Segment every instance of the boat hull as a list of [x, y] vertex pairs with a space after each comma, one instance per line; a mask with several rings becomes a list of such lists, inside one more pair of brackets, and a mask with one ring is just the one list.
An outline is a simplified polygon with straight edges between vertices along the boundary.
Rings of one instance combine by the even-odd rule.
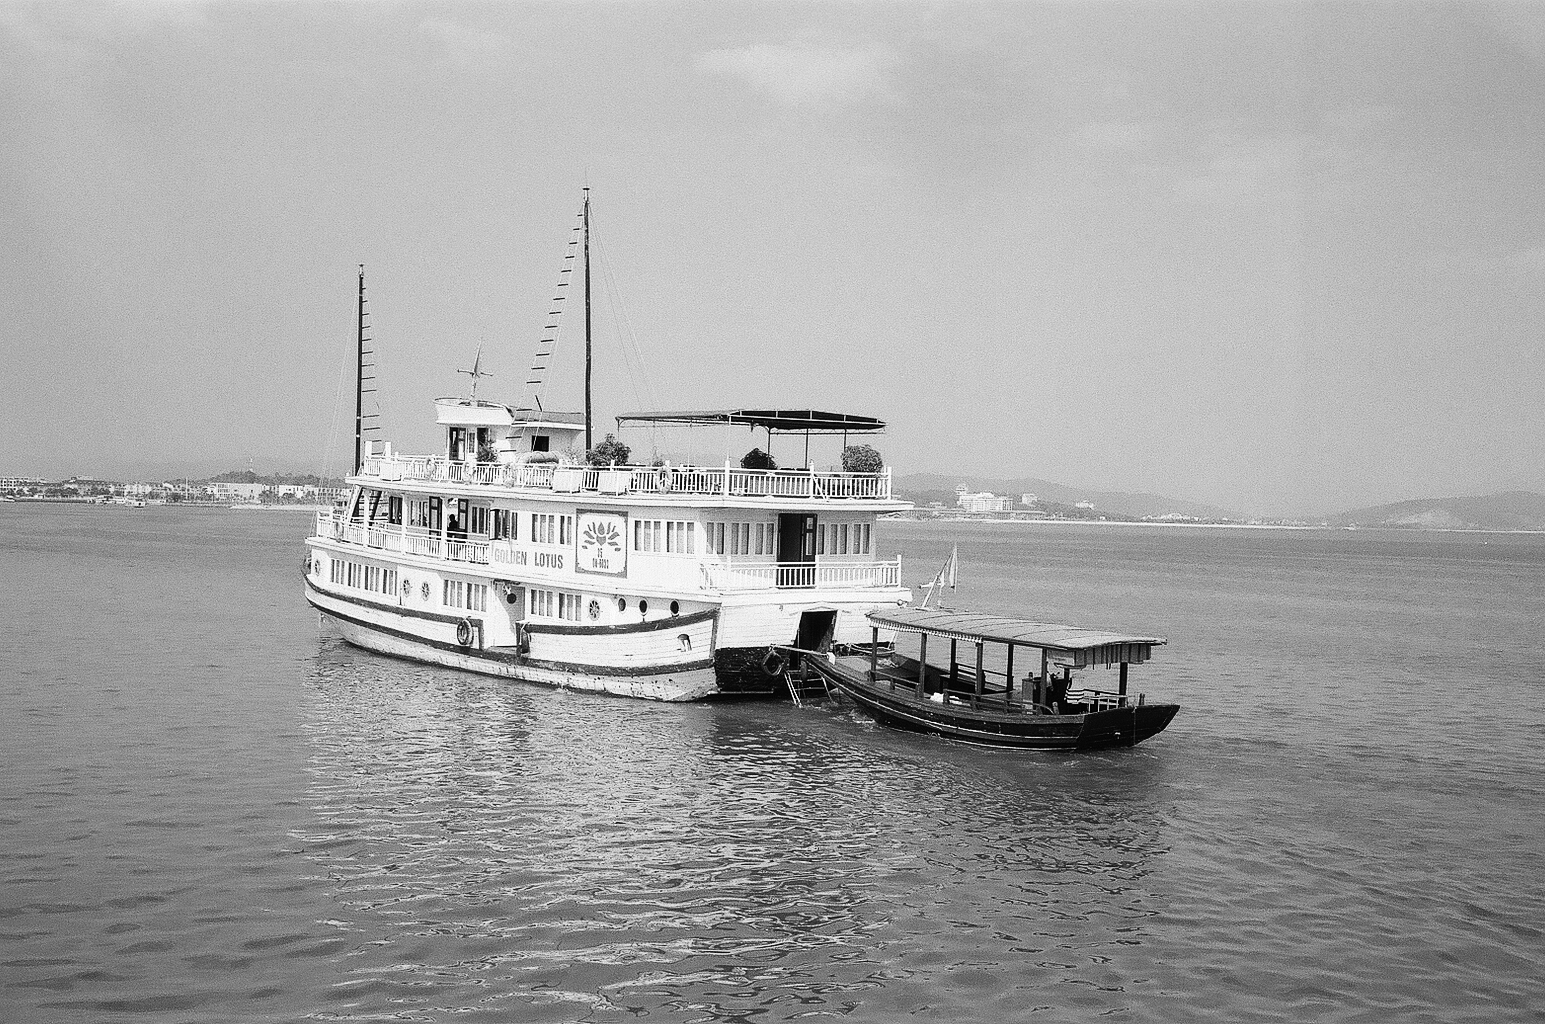
[[[533, 658], [514, 648], [485, 648], [456, 641], [457, 620], [439, 624], [393, 614], [390, 610], [334, 596], [308, 582], [306, 599], [345, 641], [362, 648], [387, 655], [556, 688], [672, 702], [693, 701], [713, 695], [718, 689], [711, 658], [673, 665], [617, 667], [606, 665], [591, 666]], [[431, 633], [447, 632], [445, 639]]]
[[943, 703], [918, 699], [912, 691], [869, 684], [866, 672], [863, 678], [823, 659], [811, 658], [806, 663], [827, 680], [828, 684], [883, 724], [972, 743], [1012, 748], [1082, 750], [1135, 745], [1162, 731], [1180, 710], [1177, 704], [1141, 704], [1077, 714], [1031, 714], [1020, 711], [1006, 712], [975, 708], [963, 703]]

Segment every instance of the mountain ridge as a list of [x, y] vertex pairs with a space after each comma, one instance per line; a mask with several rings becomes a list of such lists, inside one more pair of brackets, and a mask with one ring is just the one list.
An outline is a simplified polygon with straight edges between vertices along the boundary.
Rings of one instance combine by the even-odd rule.
[[1203, 520], [1302, 522], [1339, 527], [1500, 531], [1545, 531], [1545, 494], [1524, 490], [1503, 491], [1485, 495], [1416, 498], [1351, 509], [1332, 514], [1273, 517], [1251, 516], [1219, 506], [1149, 493], [1076, 488], [1039, 478], [991, 479], [918, 472], [894, 479], [897, 494], [922, 506], [937, 500], [948, 508], [954, 507], [954, 488], [958, 484], [1011, 497], [1017, 506], [1022, 493], [1035, 493], [1040, 501], [1064, 505], [1090, 500], [1097, 514], [1138, 519], [1177, 514]]

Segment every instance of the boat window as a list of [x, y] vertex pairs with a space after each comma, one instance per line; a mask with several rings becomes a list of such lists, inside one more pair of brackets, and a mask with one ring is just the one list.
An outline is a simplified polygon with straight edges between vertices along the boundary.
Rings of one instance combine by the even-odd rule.
[[401, 525], [403, 521], [403, 501], [401, 495], [393, 495], [389, 497], [388, 522], [393, 525]]
[[546, 435], [532, 435], [532, 452], [546, 452], [550, 450], [550, 438]]

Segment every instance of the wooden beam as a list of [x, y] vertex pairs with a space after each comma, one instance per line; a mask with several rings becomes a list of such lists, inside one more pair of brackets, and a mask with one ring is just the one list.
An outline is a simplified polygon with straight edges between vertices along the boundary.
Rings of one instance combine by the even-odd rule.
[[927, 633], [920, 633], [920, 646], [919, 667], [916, 688], [916, 695], [919, 700], [926, 699], [926, 690], [925, 685], [927, 664], [926, 660], [927, 644]]
[[[870, 683], [874, 684], [877, 676], [878, 644], [878, 626], [872, 626], [872, 636], [869, 678]], [[891, 688], [894, 689], [894, 681], [892, 681]]]
[[[985, 677], [983, 664], [984, 656], [984, 643], [979, 640], [976, 644], [976, 667], [973, 706], [977, 703], [982, 693]], [[1010, 677], [1010, 687], [1013, 681]]]

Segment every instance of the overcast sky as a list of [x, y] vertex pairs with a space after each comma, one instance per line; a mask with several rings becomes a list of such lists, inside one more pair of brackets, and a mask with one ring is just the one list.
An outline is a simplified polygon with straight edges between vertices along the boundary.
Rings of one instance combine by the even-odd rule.
[[[133, 474], [170, 466], [338, 469], [350, 444], [352, 397], [339, 376], [352, 347], [357, 264], [364, 263], [380, 359], [382, 424], [402, 448], [431, 447], [432, 397], [461, 392], [478, 343], [495, 373], [479, 394], [518, 404], [584, 184], [593, 187], [597, 241], [597, 412], [748, 405], [810, 406], [883, 417], [892, 426], [877, 444], [898, 472], [1044, 477], [1079, 487], [1147, 490], [1257, 512], [1322, 511], [1411, 497], [1545, 486], [1545, 5], [1167, 3], [403, 4], [293, 3], [0, 5], [0, 367], [0, 474]], [[578, 405], [577, 317], [564, 333], [547, 407]], [[633, 338], [645, 371], [626, 358], [620, 338]]]

